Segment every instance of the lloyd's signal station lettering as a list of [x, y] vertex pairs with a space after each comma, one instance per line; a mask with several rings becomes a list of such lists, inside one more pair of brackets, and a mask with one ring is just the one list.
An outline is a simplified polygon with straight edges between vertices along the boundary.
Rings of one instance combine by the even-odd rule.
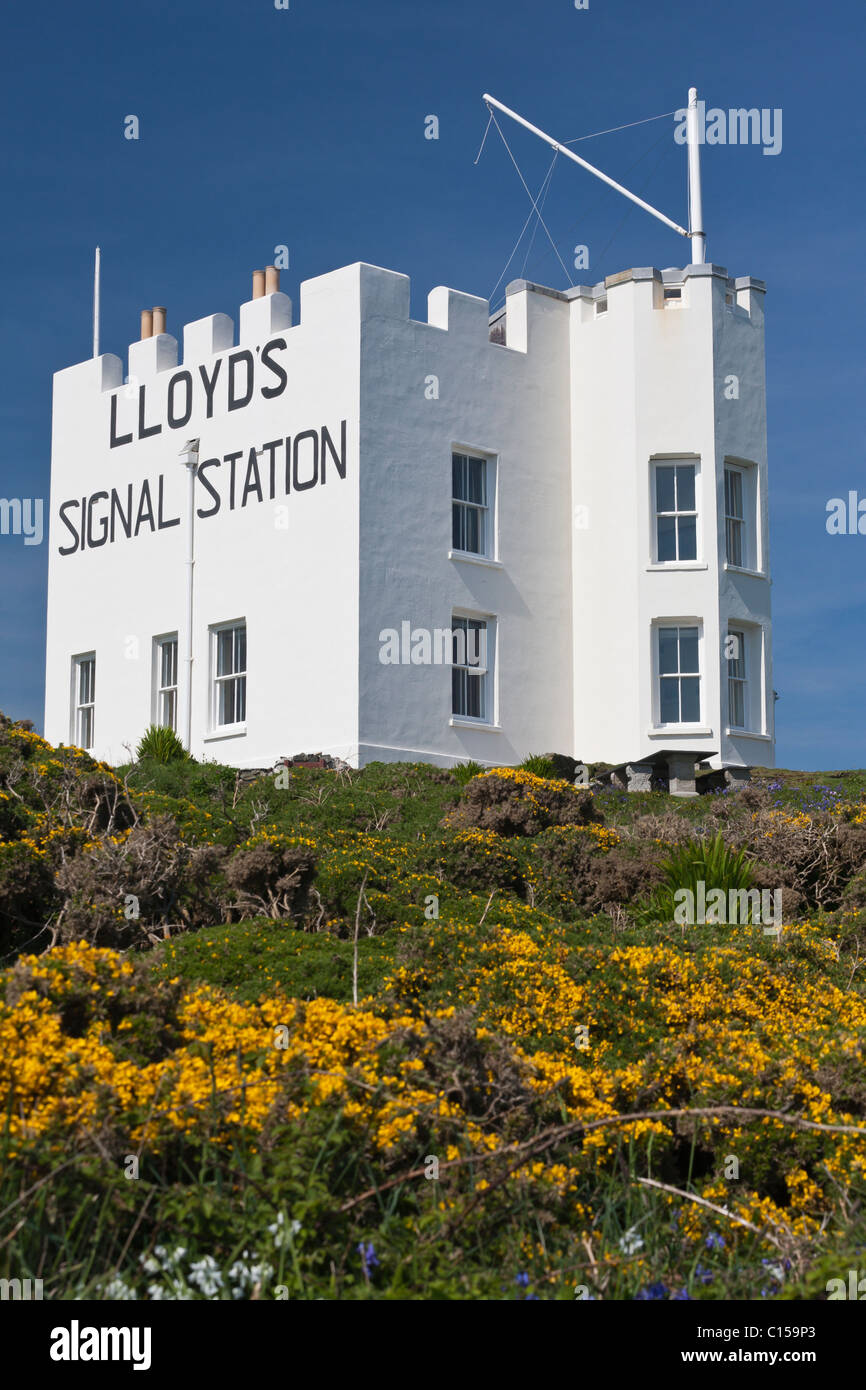
[[[239, 349], [229, 354], [226, 359], [217, 358], [209, 368], [207, 364], [200, 364], [195, 375], [191, 370], [182, 368], [172, 374], [167, 384], [165, 425], [169, 429], [179, 429], [188, 425], [197, 404], [204, 406], [204, 418], [212, 419], [217, 403], [230, 413], [249, 405], [255, 395], [258, 375], [255, 358], [249, 349]], [[157, 435], [163, 431], [163, 420], [147, 420], [147, 388], [142, 383], [138, 391], [138, 413], [137, 432], [118, 433], [118, 392], [110, 398], [110, 447], [114, 448]], [[273, 352], [288, 347], [285, 338], [279, 337], [268, 342], [260, 353], [260, 365], [269, 374], [264, 382], [258, 382], [258, 395], [267, 400], [278, 398], [286, 389], [288, 378], [285, 368], [273, 359]]]
[[[344, 481], [347, 467], [347, 422], [344, 418], [335, 429], [323, 425], [215, 457], [204, 458], [196, 470], [201, 499], [195, 515], [204, 521], [224, 509], [230, 511], [324, 485], [333, 473]], [[256, 394], [269, 401], [284, 393], [288, 379], [286, 370], [271, 354], [287, 345], [284, 338], [276, 338], [267, 343], [259, 355], [259, 370], [252, 352], [243, 348], [211, 363], [198, 365], [197, 374], [185, 368], [173, 373], [166, 386], [164, 419], [148, 418], [147, 385], [138, 386], [137, 431], [120, 432], [118, 422], [118, 391], [112, 395], [109, 412], [109, 445], [112, 450], [155, 435], [187, 426], [194, 413], [210, 420], [218, 408], [231, 412], [249, 405]], [[166, 514], [165, 473], [153, 481], [146, 479], [62, 501], [58, 514], [68, 534], [57, 550], [63, 556], [136, 537], [143, 531], [159, 531], [180, 525], [181, 517]]]

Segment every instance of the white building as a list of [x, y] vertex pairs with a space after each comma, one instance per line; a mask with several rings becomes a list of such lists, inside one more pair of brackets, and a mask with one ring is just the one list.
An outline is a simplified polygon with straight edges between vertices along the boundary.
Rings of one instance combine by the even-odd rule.
[[774, 763], [762, 283], [705, 263], [677, 270], [632, 269], [564, 294], [519, 280], [508, 288], [506, 310], [490, 319], [487, 301], [440, 287], [429, 295], [427, 322], [410, 319], [407, 277], [358, 263], [302, 284], [299, 321], [273, 275], [240, 310], [239, 333], [223, 313], [184, 326], [182, 347], [163, 330], [130, 345], [128, 365], [108, 353], [55, 374], [47, 652], [46, 737], [87, 746], [107, 761], [123, 761], [150, 722], [174, 724], [185, 737], [187, 626], [187, 470], [178, 457], [186, 440], [200, 438], [195, 511], [190, 744], [193, 754], [240, 766], [266, 766], [282, 755], [321, 750], [359, 766], [375, 759], [512, 764], [532, 752], [567, 751], [586, 760], [638, 761], [664, 749], [707, 754], [715, 766]]

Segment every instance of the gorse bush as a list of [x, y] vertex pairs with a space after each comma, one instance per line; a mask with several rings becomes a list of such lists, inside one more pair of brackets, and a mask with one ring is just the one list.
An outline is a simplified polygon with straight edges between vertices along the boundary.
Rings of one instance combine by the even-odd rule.
[[756, 813], [749, 826], [737, 827], [729, 835], [731, 842], [741, 846], [751, 855], [774, 866], [776, 883], [785, 885], [798, 894], [809, 908], [833, 909], [839, 905], [849, 881], [866, 866], [866, 825], [848, 822], [843, 809], [822, 811], [809, 814], [801, 812], [787, 813], [777, 808], [766, 808]]
[[136, 756], [139, 761], [148, 759], [161, 764], [189, 760], [191, 756], [174, 730], [166, 726], [150, 725], [137, 746]]
[[56, 883], [65, 900], [52, 929], [55, 940], [62, 942], [82, 941], [101, 946], [145, 946], [163, 937], [171, 930], [221, 921], [222, 911], [215, 878], [225, 851], [213, 845], [194, 846], [184, 841], [175, 822], [168, 816], [158, 816], [133, 828], [127, 836], [113, 837], [65, 861], [56, 872]]
[[36, 943], [45, 944], [45, 922], [60, 900], [50, 866], [45, 857], [35, 846], [19, 841], [9, 843], [0, 843], [0, 958], [5, 958], [27, 943], [32, 950]]
[[407, 875], [418, 868], [417, 853], [395, 840], [383, 835], [363, 834], [355, 832], [335, 832], [325, 839], [317, 871], [314, 895], [318, 895], [320, 910], [332, 918], [341, 918], [347, 923], [353, 919], [357, 910], [362, 887], [368, 899], [376, 892], [393, 894], [397, 885], [403, 890]]
[[263, 831], [236, 850], [226, 865], [225, 873], [226, 883], [235, 891], [230, 911], [235, 919], [260, 915], [280, 919], [302, 914], [308, 903], [309, 893], [315, 874], [318, 856], [311, 845], [294, 842], [290, 838]]
[[457, 807], [446, 819], [451, 827], [488, 829], [504, 836], [532, 836], [551, 825], [602, 823], [603, 818], [591, 792], [577, 789], [565, 780], [543, 778], [522, 769], [496, 768], [484, 773], [467, 783]]
[[478, 892], [495, 889], [510, 890], [523, 894], [525, 887], [524, 871], [518, 858], [503, 839], [491, 830], [464, 829], [450, 831], [426, 846], [420, 856], [422, 864], [432, 873], [459, 887]]
[[639, 842], [624, 841], [614, 829], [591, 824], [586, 826], [558, 826], [549, 828], [533, 838], [530, 850], [531, 871], [529, 875], [535, 904], [545, 910], [568, 919], [589, 916], [612, 906], [632, 902], [662, 877], [658, 862], [648, 846]]
[[33, 1008], [36, 1014], [55, 1013], [61, 1035], [72, 1040], [107, 1031], [113, 1040], [118, 1060], [158, 1062], [170, 1056], [184, 1040], [178, 1012], [183, 996], [183, 984], [178, 978], [166, 979], [153, 970], [145, 956], [124, 960], [109, 951], [99, 951], [79, 942], [43, 957], [23, 956], [6, 973], [2, 995], [8, 1008]]

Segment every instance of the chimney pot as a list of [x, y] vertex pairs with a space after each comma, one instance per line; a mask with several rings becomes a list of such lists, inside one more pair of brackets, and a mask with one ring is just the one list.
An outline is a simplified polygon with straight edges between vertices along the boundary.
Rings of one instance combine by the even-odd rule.
[[166, 308], [163, 306], [154, 306], [152, 311], [153, 321], [153, 336], [166, 333]]
[[252, 298], [256, 299], [265, 295], [265, 274], [264, 270], [253, 270], [253, 281]]
[[153, 312], [149, 309], [141, 310], [141, 323], [140, 336], [141, 340], [148, 339], [153, 336]]
[[280, 277], [279, 270], [273, 265], [268, 265], [265, 269], [265, 293], [268, 294], [279, 292], [280, 284]]

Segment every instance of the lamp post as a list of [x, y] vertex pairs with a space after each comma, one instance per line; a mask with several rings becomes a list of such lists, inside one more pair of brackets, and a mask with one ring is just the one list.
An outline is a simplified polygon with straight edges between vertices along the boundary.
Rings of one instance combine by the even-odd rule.
[[191, 752], [193, 639], [193, 611], [194, 539], [195, 481], [198, 463], [200, 439], [196, 438], [187, 441], [179, 455], [180, 462], [188, 469], [187, 514], [186, 585], [187, 592], [186, 617], [186, 670], [184, 688], [183, 742], [187, 751]]

